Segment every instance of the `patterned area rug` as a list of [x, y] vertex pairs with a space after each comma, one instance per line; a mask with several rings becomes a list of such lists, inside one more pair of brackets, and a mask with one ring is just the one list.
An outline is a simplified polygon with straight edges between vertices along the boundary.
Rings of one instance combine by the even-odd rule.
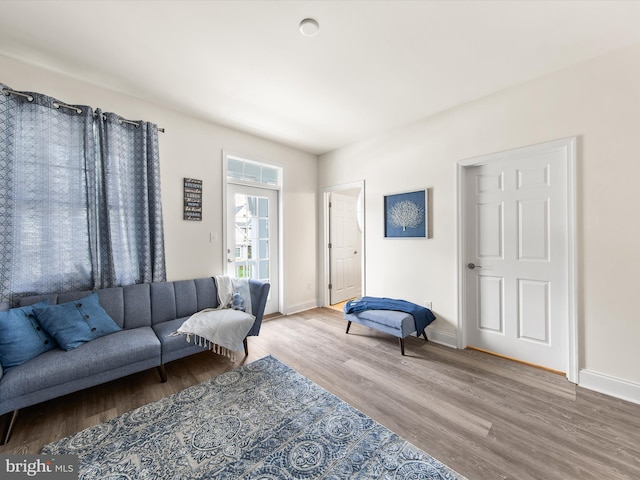
[[78, 454], [80, 479], [119, 479], [191, 480], [206, 479], [256, 479], [273, 480], [296, 479], [464, 479], [460, 475], [276, 359], [268, 356], [207, 381], [46, 446], [42, 450], [43, 454]]

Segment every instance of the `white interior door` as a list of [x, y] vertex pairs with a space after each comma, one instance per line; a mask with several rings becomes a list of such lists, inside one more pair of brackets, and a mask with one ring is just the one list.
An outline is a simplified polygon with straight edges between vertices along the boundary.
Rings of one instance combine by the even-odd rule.
[[467, 168], [465, 174], [465, 215], [464, 237], [466, 333], [468, 345], [497, 353], [562, 372], [568, 372], [569, 293], [568, 252], [567, 149], [550, 143], [548, 148], [541, 146], [515, 150], [501, 155], [487, 163]]
[[273, 313], [278, 311], [278, 203], [278, 192], [275, 190], [230, 183], [227, 186], [227, 233], [226, 246], [227, 275], [238, 278], [250, 278], [270, 282], [269, 298], [265, 310], [265, 314]]
[[357, 198], [331, 191], [329, 213], [330, 221], [330, 247], [329, 251], [330, 259], [330, 304], [335, 304], [361, 295], [360, 244], [360, 233], [357, 221]]

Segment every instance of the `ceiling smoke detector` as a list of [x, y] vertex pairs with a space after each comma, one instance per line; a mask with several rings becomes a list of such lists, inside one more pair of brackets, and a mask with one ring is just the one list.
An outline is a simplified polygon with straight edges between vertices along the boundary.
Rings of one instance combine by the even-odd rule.
[[319, 23], [315, 19], [311, 18], [305, 18], [300, 22], [299, 29], [302, 34], [306, 36], [312, 36], [316, 35], [319, 30]]

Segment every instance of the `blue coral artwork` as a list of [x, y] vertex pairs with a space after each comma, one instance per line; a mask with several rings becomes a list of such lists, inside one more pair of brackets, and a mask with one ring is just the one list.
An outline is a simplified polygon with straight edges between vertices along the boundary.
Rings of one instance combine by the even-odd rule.
[[384, 196], [384, 207], [385, 237], [389, 238], [398, 237], [427, 237], [427, 198], [425, 190], [389, 195]]

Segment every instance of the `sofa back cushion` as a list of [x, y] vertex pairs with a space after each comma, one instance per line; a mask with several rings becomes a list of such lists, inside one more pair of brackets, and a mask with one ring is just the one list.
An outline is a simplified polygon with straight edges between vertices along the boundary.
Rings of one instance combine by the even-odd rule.
[[178, 318], [176, 315], [176, 303], [174, 286], [174, 282], [157, 282], [150, 284], [151, 294], [151, 319], [153, 325]]
[[215, 281], [213, 277], [207, 277], [193, 280], [196, 289], [198, 302], [196, 312], [207, 308], [215, 308], [219, 305]]
[[151, 297], [149, 284], [136, 284], [123, 287], [124, 301], [124, 328], [129, 329], [147, 326], [151, 326]]
[[169, 282], [159, 282], [150, 284], [151, 292], [151, 301], [152, 321], [153, 325], [178, 318], [187, 317], [206, 308], [215, 308], [218, 304], [216, 284], [212, 276], [193, 280], [185, 280]]

